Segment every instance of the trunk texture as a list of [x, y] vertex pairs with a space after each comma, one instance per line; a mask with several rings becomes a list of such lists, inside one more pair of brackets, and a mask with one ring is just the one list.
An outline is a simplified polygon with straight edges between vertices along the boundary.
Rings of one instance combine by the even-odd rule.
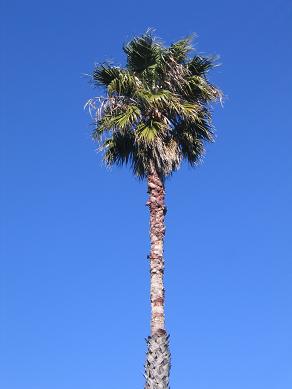
[[166, 333], [162, 334], [158, 334], [154, 335], [148, 337], [147, 342], [148, 350], [147, 354], [147, 358], [145, 366], [145, 376], [146, 382], [145, 389], [168, 389], [169, 387], [170, 358], [168, 335]]
[[150, 261], [150, 282], [151, 318], [151, 334], [147, 340], [148, 352], [145, 367], [145, 374], [146, 382], [145, 389], [169, 389], [170, 356], [168, 336], [165, 329], [164, 300], [164, 288], [163, 281], [164, 269], [163, 246], [165, 231], [164, 218], [166, 213], [165, 200], [165, 192], [163, 182], [155, 170], [152, 170], [148, 177], [148, 189], [149, 197], [147, 204], [150, 210], [150, 254], [148, 257]]

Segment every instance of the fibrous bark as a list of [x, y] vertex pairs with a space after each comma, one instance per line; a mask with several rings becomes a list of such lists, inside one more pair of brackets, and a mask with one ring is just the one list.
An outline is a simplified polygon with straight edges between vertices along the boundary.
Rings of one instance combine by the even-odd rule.
[[145, 365], [145, 374], [146, 382], [145, 389], [168, 389], [169, 387], [170, 358], [169, 345], [169, 337], [166, 333], [157, 334], [148, 337], [147, 342], [148, 349], [146, 362]]
[[147, 342], [148, 349], [145, 367], [145, 374], [146, 382], [145, 389], [169, 389], [170, 356], [168, 336], [165, 329], [164, 300], [164, 286], [163, 281], [164, 269], [163, 246], [165, 231], [164, 218], [166, 213], [164, 184], [161, 178], [153, 168], [148, 176], [148, 188], [149, 198], [147, 202], [150, 212], [150, 254], [148, 257], [150, 261], [150, 282], [151, 318], [151, 336], [148, 337]]

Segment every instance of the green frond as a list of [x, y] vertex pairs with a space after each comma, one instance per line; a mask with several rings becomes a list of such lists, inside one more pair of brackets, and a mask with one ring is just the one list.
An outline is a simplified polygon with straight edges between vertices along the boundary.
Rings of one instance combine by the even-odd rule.
[[199, 109], [198, 105], [193, 103], [185, 102], [184, 101], [178, 103], [176, 108], [177, 114], [178, 114], [185, 120], [192, 121], [196, 121], [198, 117]]
[[99, 142], [100, 142], [104, 135], [112, 129], [114, 128], [114, 124], [113, 117], [110, 115], [106, 115], [96, 122], [95, 128], [93, 132], [93, 139]]
[[128, 71], [123, 71], [115, 78], [108, 84], [108, 94], [110, 95], [117, 94], [127, 96], [132, 96], [138, 88], [139, 89], [142, 85], [142, 84], [140, 80], [134, 75]]
[[141, 120], [141, 112], [139, 108], [137, 106], [129, 105], [124, 112], [121, 113], [115, 116], [112, 116], [114, 125], [114, 127], [117, 127], [123, 130], [127, 128], [131, 128], [138, 120]]
[[118, 67], [110, 67], [112, 66], [105, 64], [101, 64], [103, 65], [96, 66], [93, 72], [93, 79], [97, 86], [105, 86], [107, 87], [113, 80], [121, 77], [121, 75], [125, 71]]
[[184, 137], [180, 139], [180, 143], [181, 151], [183, 156], [188, 162], [191, 166], [195, 166], [202, 158], [205, 152], [205, 148], [203, 143], [201, 140], [192, 138], [193, 137], [185, 136]]
[[137, 127], [136, 129], [137, 139], [139, 142], [142, 141], [146, 143], [150, 143], [154, 141], [159, 134], [164, 128], [163, 124], [159, 122], [151, 120], [149, 122], [145, 123], [140, 123]]
[[170, 91], [161, 89], [157, 91], [152, 91], [148, 89], [141, 89], [136, 92], [135, 97], [137, 99], [147, 108], [151, 109], [152, 108], [162, 108], [166, 106], [171, 98], [172, 98], [172, 95]]
[[190, 77], [186, 81], [186, 85], [187, 87], [183, 89], [182, 94], [184, 98], [190, 101], [204, 103], [206, 102], [220, 100], [220, 91], [208, 82], [206, 78], [202, 76], [195, 75]]
[[211, 90], [210, 85], [207, 80], [203, 77], [198, 75], [195, 75], [190, 78], [190, 85], [194, 85], [195, 87], [199, 88], [202, 93], [210, 93], [209, 91]]
[[183, 158], [185, 158], [192, 167], [199, 162], [203, 155], [205, 150], [203, 141], [198, 136], [196, 129], [192, 126], [188, 126], [183, 123], [181, 127], [176, 129], [174, 136], [178, 144]]
[[129, 132], [125, 132], [121, 134], [117, 132], [109, 139], [107, 139], [101, 146], [99, 150], [105, 152], [103, 157], [104, 161], [107, 166], [111, 166], [115, 164], [121, 166], [128, 163], [131, 159], [133, 154], [134, 136]]
[[178, 41], [174, 43], [170, 46], [168, 51], [169, 53], [177, 63], [182, 63], [186, 61], [187, 59], [188, 54], [193, 50], [193, 48], [191, 44], [192, 40], [192, 37], [188, 37], [186, 38]]
[[210, 57], [194, 56], [187, 64], [188, 69], [192, 75], [198, 76], [205, 75], [208, 71], [216, 66], [216, 57]]
[[155, 65], [160, 54], [161, 48], [159, 44], [155, 42], [151, 32], [147, 32], [147, 33], [141, 36], [135, 38], [123, 47], [123, 49], [127, 56], [127, 66], [129, 70], [136, 72], [142, 72], [146, 69], [150, 67]]
[[93, 136], [95, 140], [99, 141], [104, 133], [110, 131], [122, 131], [130, 129], [134, 126], [133, 125], [142, 119], [140, 110], [137, 106], [131, 105], [127, 105], [124, 110], [120, 109], [115, 111], [116, 112], [111, 112], [105, 115], [96, 123], [96, 127], [94, 131]]
[[150, 91], [141, 90], [136, 96], [140, 98], [145, 106], [151, 109], [157, 109], [161, 112], [169, 111], [170, 115], [172, 111], [176, 115], [180, 115], [187, 119], [195, 120], [198, 111], [200, 107], [197, 104], [181, 99], [180, 96], [170, 92], [169, 90], [162, 90], [162, 89], [154, 93]]
[[165, 108], [169, 102], [170, 100], [174, 100], [176, 99], [174, 95], [169, 91], [165, 89], [161, 89], [153, 93], [149, 92], [149, 101], [153, 104], [158, 107]]

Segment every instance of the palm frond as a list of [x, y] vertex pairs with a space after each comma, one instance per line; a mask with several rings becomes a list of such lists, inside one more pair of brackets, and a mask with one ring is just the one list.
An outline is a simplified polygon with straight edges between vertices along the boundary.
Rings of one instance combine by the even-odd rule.
[[198, 76], [205, 75], [208, 71], [216, 66], [216, 57], [210, 57], [194, 56], [187, 64], [188, 69], [192, 75]]
[[118, 132], [114, 133], [112, 137], [104, 141], [100, 147], [99, 150], [104, 152], [104, 158], [103, 156], [104, 161], [107, 166], [111, 166], [115, 164], [121, 166], [128, 163], [131, 159], [133, 154], [134, 148], [134, 138], [132, 133], [126, 131], [122, 134]]
[[112, 116], [114, 127], [117, 127], [122, 130], [126, 129], [130, 129], [135, 123], [142, 119], [140, 110], [137, 106], [131, 105], [129, 105], [124, 112], [120, 113], [115, 116], [112, 115]]
[[156, 43], [153, 37], [151, 32], [147, 32], [140, 37], [135, 38], [123, 47], [123, 49], [127, 56], [127, 65], [128, 69], [134, 72], [142, 72], [146, 69], [152, 66], [155, 66], [158, 57], [160, 53], [160, 44]]
[[98, 86], [103, 86], [107, 87], [114, 79], [120, 78], [124, 71], [124, 70], [118, 67], [107, 65], [109, 64], [102, 64], [97, 66], [96, 66], [93, 72], [93, 79], [97, 87]]
[[193, 36], [191, 36], [184, 39], [178, 41], [174, 43], [169, 47], [168, 52], [173, 59], [178, 63], [182, 63], [186, 61], [187, 59], [188, 54], [193, 50], [193, 48], [191, 44]]
[[150, 122], [143, 123], [143, 122], [138, 125], [136, 129], [137, 139], [139, 142], [142, 141], [146, 143], [152, 143], [156, 138], [165, 128], [165, 126], [160, 122], [158, 122], [153, 120], [148, 121]]
[[108, 85], [108, 94], [111, 95], [115, 94], [127, 96], [132, 96], [142, 85], [141, 81], [133, 74], [126, 70], [126, 71], [121, 72], [118, 77], [114, 78]]

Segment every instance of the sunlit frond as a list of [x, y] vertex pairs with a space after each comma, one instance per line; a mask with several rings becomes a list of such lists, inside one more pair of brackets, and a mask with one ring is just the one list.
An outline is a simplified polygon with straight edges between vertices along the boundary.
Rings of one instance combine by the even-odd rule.
[[115, 94], [127, 96], [132, 96], [138, 89], [142, 87], [142, 84], [138, 77], [137, 77], [132, 73], [128, 71], [124, 71], [120, 73], [118, 77], [114, 78], [108, 85], [108, 91], [109, 95]]
[[168, 52], [171, 57], [178, 63], [182, 63], [186, 61], [187, 59], [188, 54], [193, 50], [193, 48], [191, 44], [192, 40], [192, 37], [188, 37], [186, 38], [178, 41], [174, 43], [169, 47]]
[[151, 120], [150, 119], [147, 123], [143, 122], [138, 125], [136, 129], [136, 137], [139, 143], [141, 143], [141, 141], [146, 142], [144, 143], [149, 144], [155, 141], [156, 137], [158, 137], [165, 127], [162, 123], [157, 121]]

